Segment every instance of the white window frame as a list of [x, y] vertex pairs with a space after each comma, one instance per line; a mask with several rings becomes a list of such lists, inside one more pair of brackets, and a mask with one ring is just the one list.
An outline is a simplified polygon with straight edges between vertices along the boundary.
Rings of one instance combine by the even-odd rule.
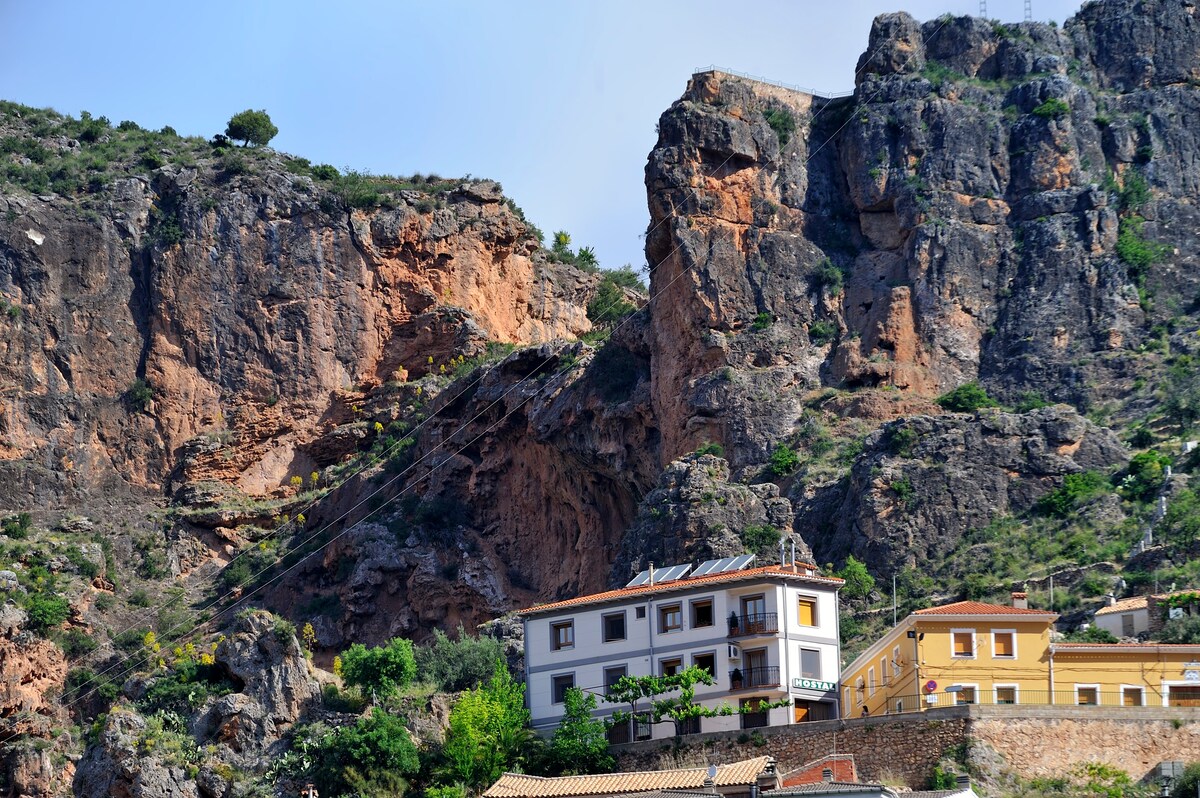
[[855, 685], [856, 703], [861, 706], [865, 700], [865, 682], [864, 677], [860, 675], [857, 679]]
[[1126, 689], [1135, 689], [1140, 691], [1141, 698], [1141, 702], [1134, 706], [1146, 706], [1147, 689], [1145, 685], [1121, 684], [1120, 687], [1121, 707], [1125, 707], [1124, 700]]
[[1163, 707], [1170, 707], [1169, 700], [1171, 687], [1195, 687], [1200, 686], [1195, 682], [1183, 680], [1162, 680], [1160, 688], [1161, 699]]
[[[1015, 629], [992, 629], [991, 634], [992, 659], [1015, 660], [1018, 658], [1018, 637]], [[997, 655], [995, 642], [997, 634], [1007, 634], [1011, 635], [1012, 641], [1012, 649], [1013, 653], [1010, 655]]]
[[886, 654], [879, 660], [881, 675], [881, 686], [886, 687], [890, 686], [891, 682], [889, 680], [888, 675], [889, 671]]
[[973, 692], [974, 700], [966, 704], [960, 703], [959, 698], [961, 691], [950, 693], [952, 697], [952, 706], [973, 705], [980, 705], [980, 692], [978, 683], [956, 683], [952, 686], [960, 688], [971, 688]]
[[[795, 604], [797, 608], [797, 626], [807, 629], [815, 629], [820, 628], [821, 620], [819, 596], [801, 593], [797, 593], [795, 599]], [[813, 624], [809, 625], [804, 623], [800, 620], [801, 616], [799, 608], [801, 601], [810, 601], [812, 604], [812, 610]]]
[[999, 703], [998, 694], [999, 689], [1013, 689], [1013, 705], [1020, 705], [1020, 685], [1016, 683], [997, 683], [993, 685], [993, 703], [996, 705], [1008, 705]]
[[[1096, 683], [1074, 683], [1074, 706], [1101, 706], [1101, 693], [1100, 684]], [[1081, 704], [1079, 700], [1079, 693], [1081, 689], [1094, 689], [1096, 696], [1096, 704]]]
[[891, 670], [894, 679], [899, 679], [903, 671], [901, 664], [900, 645], [895, 645], [892, 650]]
[[[978, 644], [976, 628], [952, 628], [950, 631], [950, 655], [952, 659], [978, 659]], [[961, 633], [967, 633], [971, 635], [972, 653], [969, 655], [959, 654], [955, 652], [955, 636]]]
[[867, 672], [868, 676], [867, 679], [869, 695], [874, 696], [877, 690], [877, 686], [874, 666], [870, 666]]

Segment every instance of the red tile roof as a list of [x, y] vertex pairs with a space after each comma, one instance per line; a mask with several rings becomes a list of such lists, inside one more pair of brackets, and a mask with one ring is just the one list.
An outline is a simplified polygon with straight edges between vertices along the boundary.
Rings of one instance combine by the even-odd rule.
[[913, 615], [924, 616], [955, 616], [978, 615], [1002, 615], [1027, 616], [1031, 618], [1056, 617], [1058, 614], [1049, 611], [1018, 608], [1008, 605], [990, 604], [973, 601], [962, 601], [949, 604], [915, 611]]
[[[782, 566], [774, 565], [681, 579], [669, 582], [617, 589], [534, 606], [517, 612], [522, 615], [536, 614], [568, 607], [619, 600], [627, 598], [685, 589], [697, 585], [706, 585], [744, 580], [760, 577], [786, 577], [791, 579], [838, 587], [844, 584], [844, 580], [834, 577], [819, 576], [814, 565], [800, 563], [800, 571], [794, 570], [792, 566]], [[814, 570], [814, 576], [804, 575], [805, 567]]]
[[815, 784], [823, 781], [823, 771], [827, 768], [833, 771], [833, 781], [847, 783], [854, 783], [858, 782], [853, 755], [846, 754], [835, 754], [816, 760], [791, 771], [783, 776], [781, 787], [791, 787], [809, 784]]
[[1055, 642], [1050, 647], [1055, 651], [1093, 651], [1111, 653], [1131, 653], [1154, 652], [1162, 649], [1186, 652], [1191, 649], [1200, 653], [1200, 644], [1171, 644], [1151, 642], [1141, 643], [1124, 643]]
[[[707, 776], [707, 766], [698, 768], [556, 777], [544, 777], [521, 774], [505, 773], [483, 793], [484, 798], [572, 798], [576, 796], [597, 796], [654, 791], [666, 789], [697, 789], [703, 787]], [[718, 766], [714, 787], [755, 785], [759, 775], [767, 768], [769, 756], [755, 758]]]

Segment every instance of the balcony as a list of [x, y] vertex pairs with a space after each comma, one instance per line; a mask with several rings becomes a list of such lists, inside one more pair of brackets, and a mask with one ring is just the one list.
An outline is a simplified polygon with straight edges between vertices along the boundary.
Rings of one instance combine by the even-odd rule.
[[765, 666], [742, 669], [735, 668], [729, 672], [730, 690], [777, 689], [781, 687], [779, 666]]
[[777, 612], [740, 615], [730, 615], [728, 620], [729, 626], [729, 637], [737, 637], [775, 635], [778, 631]]

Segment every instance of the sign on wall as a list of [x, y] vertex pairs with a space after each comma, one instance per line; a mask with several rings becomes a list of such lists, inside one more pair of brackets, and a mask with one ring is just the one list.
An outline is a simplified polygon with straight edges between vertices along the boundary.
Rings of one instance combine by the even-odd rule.
[[836, 688], [836, 683], [802, 678], [794, 678], [792, 681], [792, 689], [798, 689], [820, 691], [825, 692], [834, 691]]

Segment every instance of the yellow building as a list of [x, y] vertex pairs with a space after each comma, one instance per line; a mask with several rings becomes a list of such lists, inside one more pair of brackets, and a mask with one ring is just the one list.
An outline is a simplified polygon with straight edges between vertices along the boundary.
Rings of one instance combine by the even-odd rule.
[[840, 674], [843, 718], [916, 711], [959, 704], [1003, 704], [1119, 707], [1123, 706], [1200, 707], [1200, 645], [1175, 645], [1156, 643], [1087, 643], [1051, 642], [1055, 613], [1027, 609], [1024, 593], [1014, 593], [1012, 606], [967, 601], [916, 611], [865, 651]]
[[967, 601], [916, 611], [865, 651], [841, 675], [843, 717], [917, 711], [963, 703], [1050, 703], [1050, 635], [1057, 613], [1027, 609], [1024, 593], [1013, 593], [1013, 606]]

